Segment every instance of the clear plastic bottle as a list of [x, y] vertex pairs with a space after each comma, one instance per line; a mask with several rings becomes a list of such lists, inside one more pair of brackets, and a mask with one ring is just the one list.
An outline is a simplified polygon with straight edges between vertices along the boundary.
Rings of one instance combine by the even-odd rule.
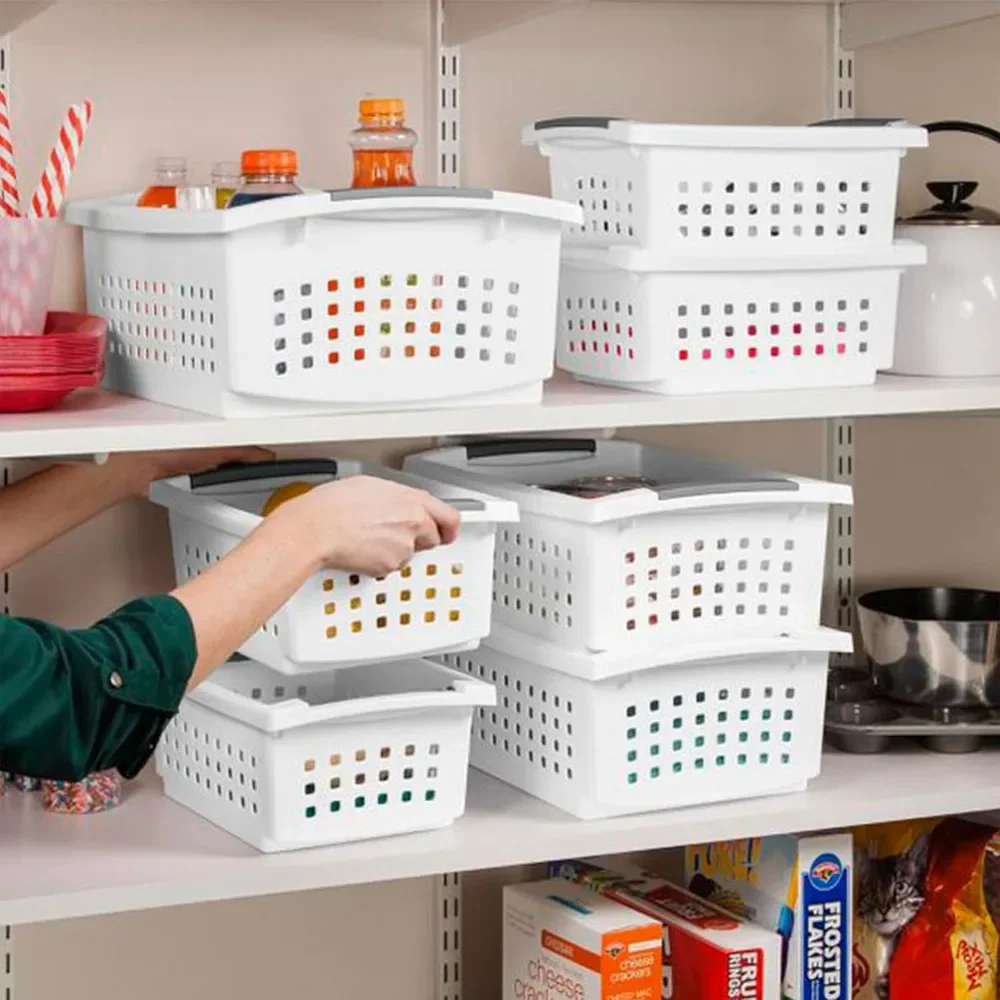
[[213, 164], [211, 177], [212, 185], [215, 190], [216, 209], [225, 209], [234, 195], [241, 185], [242, 181], [240, 165], [234, 162], [222, 161]]
[[154, 183], [141, 194], [137, 202], [138, 207], [173, 209], [177, 207], [177, 188], [187, 184], [187, 161], [182, 157], [163, 157], [156, 160], [156, 178]]
[[351, 133], [349, 140], [354, 156], [353, 188], [407, 187], [416, 186], [413, 162], [414, 150], [418, 141], [417, 134], [405, 125], [405, 103], [398, 99], [364, 99], [359, 104], [359, 127]]
[[252, 150], [243, 152], [241, 158], [242, 183], [227, 205], [229, 209], [275, 198], [301, 194], [303, 190], [297, 185], [298, 169], [297, 153], [292, 150]]

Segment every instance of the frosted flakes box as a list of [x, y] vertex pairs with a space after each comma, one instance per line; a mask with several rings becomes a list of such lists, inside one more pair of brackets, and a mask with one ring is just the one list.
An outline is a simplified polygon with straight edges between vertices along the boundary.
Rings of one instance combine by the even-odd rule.
[[782, 992], [786, 1000], [851, 1000], [851, 954], [853, 903], [852, 880], [853, 837], [848, 833], [807, 837], [784, 835], [745, 839], [688, 847], [685, 853], [685, 882], [690, 890], [728, 911], [778, 933], [782, 938]]
[[1000, 990], [1000, 835], [991, 827], [955, 818], [906, 821], [860, 828], [855, 831], [856, 909], [854, 944], [854, 996], [862, 1000], [997, 1000]]
[[503, 889], [503, 1000], [657, 1000], [661, 975], [661, 928], [658, 922], [586, 889], [556, 878], [541, 882], [507, 886]]
[[662, 923], [662, 1000], [777, 1000], [780, 996], [780, 936], [746, 921], [651, 873], [620, 859], [554, 862], [549, 872], [583, 885]]

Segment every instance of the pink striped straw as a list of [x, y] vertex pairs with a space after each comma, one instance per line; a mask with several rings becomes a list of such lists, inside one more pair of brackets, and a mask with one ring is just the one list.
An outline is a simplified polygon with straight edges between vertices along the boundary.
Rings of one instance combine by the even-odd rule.
[[0, 86], [0, 209], [8, 216], [16, 217], [20, 215], [20, 201], [17, 181], [16, 162], [12, 136], [9, 106], [5, 90]]
[[31, 200], [31, 214], [37, 218], [54, 217], [58, 216], [66, 196], [66, 192], [88, 129], [93, 111], [91, 101], [71, 106], [59, 131], [56, 143], [50, 153], [43, 174]]

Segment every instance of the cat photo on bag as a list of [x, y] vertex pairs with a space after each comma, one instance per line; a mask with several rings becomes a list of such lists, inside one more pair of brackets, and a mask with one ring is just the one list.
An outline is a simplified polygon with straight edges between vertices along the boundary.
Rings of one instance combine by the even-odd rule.
[[855, 830], [855, 926], [853, 976], [853, 1000], [998, 1000], [998, 967], [1000, 963], [1000, 835], [994, 828], [958, 819], [933, 819], [875, 826]]

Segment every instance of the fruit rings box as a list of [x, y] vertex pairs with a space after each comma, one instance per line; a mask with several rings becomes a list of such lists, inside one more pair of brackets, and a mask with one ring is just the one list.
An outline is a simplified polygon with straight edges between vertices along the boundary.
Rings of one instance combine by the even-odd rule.
[[609, 859], [616, 869], [606, 868], [603, 859], [554, 862], [550, 869], [551, 873], [581, 884], [661, 922], [663, 926], [663, 967], [662, 1000], [712, 1000], [731, 997], [743, 1000], [779, 1000], [781, 993], [781, 940], [778, 934], [750, 923], [657, 876], [619, 859]]

